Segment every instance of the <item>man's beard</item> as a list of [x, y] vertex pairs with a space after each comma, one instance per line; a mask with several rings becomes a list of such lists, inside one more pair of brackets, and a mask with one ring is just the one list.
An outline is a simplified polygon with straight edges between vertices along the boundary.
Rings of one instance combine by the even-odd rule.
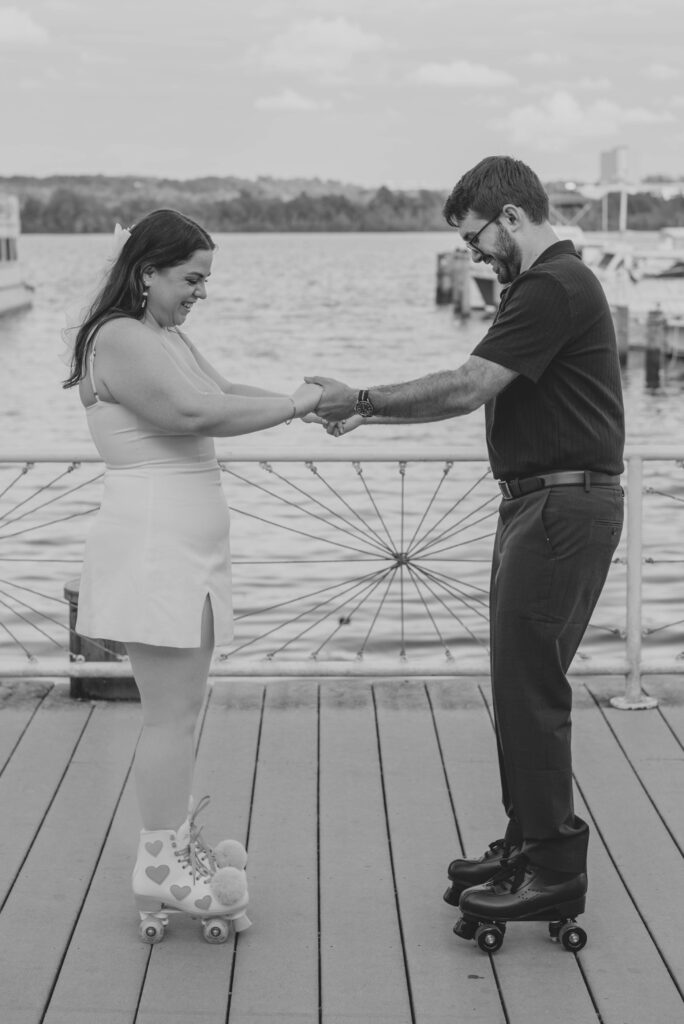
[[501, 284], [510, 284], [521, 273], [522, 253], [518, 244], [499, 223], [497, 239], [497, 251], [489, 256], [490, 261]]

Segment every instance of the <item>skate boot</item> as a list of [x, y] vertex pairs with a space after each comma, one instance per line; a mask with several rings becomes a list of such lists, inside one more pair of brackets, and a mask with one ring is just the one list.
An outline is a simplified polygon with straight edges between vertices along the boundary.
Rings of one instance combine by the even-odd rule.
[[203, 844], [193, 821], [188, 820], [177, 830], [141, 831], [137, 860], [133, 874], [133, 890], [141, 920], [140, 935], [143, 941], [153, 944], [162, 941], [170, 913], [180, 912], [201, 919], [205, 941], [215, 943], [226, 942], [232, 926], [237, 933], [251, 925], [245, 913], [248, 897], [245, 871], [246, 855], [240, 843], [231, 842], [224, 856]]
[[585, 873], [567, 874], [532, 864], [523, 854], [518, 854], [509, 861], [486, 883], [464, 890], [460, 900], [461, 917], [454, 927], [455, 934], [466, 939], [474, 939], [483, 951], [494, 952], [502, 945], [507, 922], [542, 921], [549, 922], [549, 933], [552, 939], [558, 940], [566, 950], [576, 952], [583, 948], [587, 940], [586, 932], [576, 924], [575, 918], [585, 910], [587, 878]]
[[466, 889], [486, 882], [496, 874], [512, 853], [512, 848], [508, 846], [504, 839], [499, 839], [491, 843], [483, 855], [477, 859], [456, 859], [449, 864], [447, 872], [451, 884], [443, 896], [444, 901], [453, 906], [458, 906], [461, 894]]

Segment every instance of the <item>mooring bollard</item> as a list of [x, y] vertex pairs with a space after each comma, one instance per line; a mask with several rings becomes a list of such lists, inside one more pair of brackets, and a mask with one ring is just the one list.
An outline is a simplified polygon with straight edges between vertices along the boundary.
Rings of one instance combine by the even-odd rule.
[[[74, 579], [65, 584], [64, 595], [69, 604], [69, 647], [72, 660], [95, 661], [115, 661], [126, 655], [126, 649], [124, 644], [114, 641], [86, 638], [75, 632], [75, 628], [78, 610], [79, 586], [79, 579]], [[79, 699], [139, 700], [139, 692], [134, 678], [75, 677], [70, 677], [70, 696]]]
[[465, 251], [456, 251], [453, 255], [453, 308], [455, 313], [459, 313], [464, 318], [469, 317], [471, 309], [471, 261], [469, 253]]
[[658, 388], [660, 384], [660, 378], [666, 334], [666, 321], [661, 309], [657, 308], [648, 312], [646, 326], [646, 341], [645, 362], [646, 384], [648, 388]]
[[454, 252], [447, 252], [437, 254], [437, 263], [436, 286], [435, 300], [437, 305], [444, 305], [449, 304], [453, 301], [454, 295]]
[[629, 343], [629, 308], [625, 305], [619, 305], [612, 308], [613, 317], [616, 334], [619, 362], [622, 367], [627, 366]]

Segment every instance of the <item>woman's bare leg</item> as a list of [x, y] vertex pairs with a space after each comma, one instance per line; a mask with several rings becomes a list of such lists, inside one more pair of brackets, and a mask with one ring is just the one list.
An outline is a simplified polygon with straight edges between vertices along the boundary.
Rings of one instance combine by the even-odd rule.
[[138, 799], [143, 826], [145, 830], [177, 829], [187, 817], [195, 757], [195, 734], [198, 717], [203, 702], [214, 645], [213, 614], [208, 596], [203, 610], [200, 647], [191, 649], [163, 647], [134, 643], [126, 645], [132, 668], [141, 696], [143, 727], [137, 749], [134, 770]]

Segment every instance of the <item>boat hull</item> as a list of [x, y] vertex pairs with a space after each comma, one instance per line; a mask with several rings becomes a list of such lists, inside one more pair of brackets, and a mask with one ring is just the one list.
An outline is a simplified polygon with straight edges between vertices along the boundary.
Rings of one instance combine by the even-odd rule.
[[7, 274], [0, 273], [0, 316], [28, 308], [33, 304], [34, 288], [22, 280], [18, 272], [14, 271]]

